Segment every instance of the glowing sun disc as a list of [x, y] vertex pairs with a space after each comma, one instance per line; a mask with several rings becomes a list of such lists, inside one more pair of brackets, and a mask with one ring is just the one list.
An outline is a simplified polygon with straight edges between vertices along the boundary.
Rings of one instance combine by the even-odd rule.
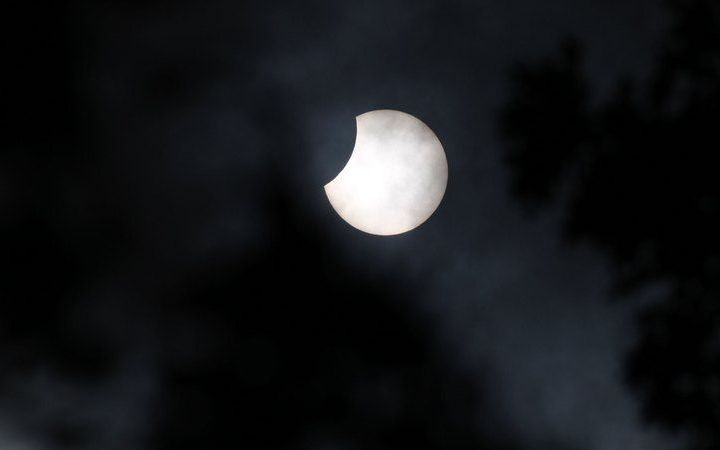
[[446, 190], [448, 175], [448, 166], [444, 150], [438, 138], [428, 126], [412, 115], [394, 110], [375, 110], [356, 116], [357, 130], [356, 141], [351, 157], [341, 172], [323, 188], [334, 210], [347, 222], [354, 227], [367, 233], [379, 235], [394, 235], [404, 233], [417, 227], [428, 219], [438, 207]]

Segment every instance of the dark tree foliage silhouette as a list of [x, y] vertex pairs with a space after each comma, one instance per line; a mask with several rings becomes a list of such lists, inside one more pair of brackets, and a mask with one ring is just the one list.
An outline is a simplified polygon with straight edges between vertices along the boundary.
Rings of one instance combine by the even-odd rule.
[[270, 238], [236, 260], [225, 261], [188, 275], [190, 286], [183, 295], [170, 295], [172, 308], [188, 316], [200, 330], [212, 329], [210, 343], [183, 351], [183, 359], [169, 358], [163, 362], [159, 425], [153, 437], [157, 449], [236, 448], [302, 449], [331, 448], [373, 449], [406, 448], [430, 449], [515, 448], [477, 433], [476, 412], [481, 400], [474, 382], [445, 365], [441, 355], [433, 353], [427, 324], [405, 312], [401, 301], [408, 295], [387, 280], [367, 279], [342, 263], [309, 223], [288, 212], [294, 210], [291, 201], [278, 191], [268, 198]]
[[613, 95], [602, 104], [591, 103], [589, 83], [582, 69], [583, 54], [580, 43], [568, 39], [559, 56], [536, 64], [519, 65], [513, 73], [514, 93], [502, 111], [500, 129], [508, 144], [507, 161], [512, 170], [513, 191], [531, 208], [544, 207], [552, 201], [559, 202], [566, 211], [564, 228], [569, 240], [585, 240], [606, 251], [616, 267], [618, 287], [623, 291], [639, 288], [657, 279], [668, 283], [671, 292], [656, 305], [648, 307], [639, 320], [640, 339], [627, 359], [626, 379], [641, 395], [647, 420], [690, 433], [695, 449], [720, 448], [720, 180], [716, 161], [720, 143], [720, 1], [701, 0], [667, 3], [675, 20], [663, 39], [662, 49], [647, 81], [620, 80]]

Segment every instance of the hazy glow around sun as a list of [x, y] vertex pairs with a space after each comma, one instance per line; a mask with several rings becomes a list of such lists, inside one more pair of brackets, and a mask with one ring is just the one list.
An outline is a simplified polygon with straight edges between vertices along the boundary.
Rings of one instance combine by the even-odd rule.
[[329, 200], [336, 212], [353, 227], [368, 233], [380, 235], [391, 235], [403, 233], [415, 228], [428, 219], [438, 206], [445, 192], [448, 175], [448, 167], [444, 150], [439, 140], [430, 128], [414, 116], [395, 110], [376, 110], [357, 116], [357, 135], [354, 149], [346, 167], [324, 188]]

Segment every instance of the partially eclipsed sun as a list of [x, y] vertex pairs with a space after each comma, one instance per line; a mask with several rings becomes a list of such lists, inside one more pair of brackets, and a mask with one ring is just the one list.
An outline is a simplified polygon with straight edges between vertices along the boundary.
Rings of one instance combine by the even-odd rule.
[[404, 233], [417, 227], [428, 219], [440, 204], [446, 190], [448, 175], [448, 165], [442, 144], [430, 128], [414, 116], [395, 110], [375, 110], [356, 116], [357, 132], [355, 144], [351, 157], [341, 172], [325, 186], [325, 192], [331, 204], [340, 217], [357, 229], [374, 235], [392, 235]]

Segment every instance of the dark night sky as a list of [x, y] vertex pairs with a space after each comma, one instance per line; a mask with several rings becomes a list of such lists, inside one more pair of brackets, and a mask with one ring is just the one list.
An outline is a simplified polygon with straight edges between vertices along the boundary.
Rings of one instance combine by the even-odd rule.
[[[84, 271], [72, 290], [70, 321], [87, 322], [118, 350], [118, 362], [111, 374], [92, 384], [76, 383], [41, 363], [6, 382], [0, 407], [0, 448], [17, 450], [55, 448], [35, 434], [39, 426], [63, 415], [97, 430], [78, 448], [109, 449], [145, 448], [157, 407], [159, 353], [163, 352], [157, 323], [163, 312], [151, 300], [161, 292], [183, 292], [187, 275], [252, 251], [271, 238], [268, 192], [283, 191], [302, 223], [322, 237], [324, 249], [363, 280], [384, 280], [411, 293], [398, 307], [424, 320], [434, 348], [446, 364], [476, 380], [487, 396], [476, 412], [478, 428], [510, 436], [517, 447], [533, 449], [660, 450], [677, 448], [676, 438], [642, 424], [634, 397], [620, 378], [621, 358], [633, 339], [633, 303], [612, 303], [607, 263], [601, 255], [584, 246], [569, 247], [560, 239], [557, 210], [528, 217], [511, 195], [495, 117], [507, 96], [509, 67], [555, 53], [563, 37], [574, 35], [583, 43], [595, 100], [603, 98], [619, 76], [648, 73], [667, 19], [658, 3], [587, 0], [452, 2], [401, 1], [315, 2], [78, 2], [20, 32], [20, 53], [37, 51], [31, 59], [26, 127], [41, 137], [27, 146], [71, 152], [81, 146], [79, 162], [64, 164], [44, 190], [53, 191], [53, 219], [82, 235], [82, 217], [63, 208], [101, 210], [104, 217], [122, 217], [123, 234], [132, 236], [103, 263]], [[432, 127], [445, 146], [450, 168], [448, 191], [435, 215], [416, 231], [390, 238], [363, 235], [336, 217], [321, 189], [343, 166], [353, 148], [355, 115], [384, 107], [414, 114]], [[44, 128], [63, 127], [60, 106], [42, 112], [46, 93], [65, 89], [77, 122], [71, 137]], [[0, 198], [0, 212], [30, 184], [5, 164], [6, 198]], [[313, 293], [287, 292], [294, 303], [313, 303]], [[19, 14], [30, 20], [38, 13], [28, 8]], [[46, 41], [60, 39], [47, 50]], [[655, 290], [637, 296], [651, 298]]]

